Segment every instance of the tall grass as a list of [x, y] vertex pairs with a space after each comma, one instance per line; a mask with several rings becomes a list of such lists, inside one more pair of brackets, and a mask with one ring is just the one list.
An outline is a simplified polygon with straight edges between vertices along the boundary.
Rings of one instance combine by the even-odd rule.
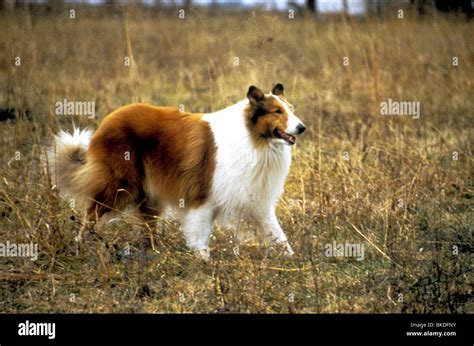
[[[407, 13], [404, 19], [330, 18], [320, 21], [301, 14], [290, 20], [286, 13], [236, 12], [209, 13], [190, 10], [183, 21], [176, 13], [130, 8], [128, 15], [78, 7], [74, 21], [65, 12], [58, 15], [17, 12], [13, 15], [0, 14], [2, 33], [0, 37], [0, 109], [15, 108], [16, 120], [1, 123], [0, 242], [37, 243], [41, 249], [38, 261], [21, 258], [0, 258], [0, 311], [19, 312], [472, 312], [472, 269], [469, 257], [472, 250], [473, 208], [472, 129], [474, 52], [472, 23], [456, 18], [431, 16], [420, 20]], [[211, 245], [211, 262], [203, 263], [186, 250], [178, 225], [160, 220], [156, 229], [145, 229], [130, 216], [109, 224], [79, 252], [74, 238], [80, 226], [81, 212], [57, 195], [40, 161], [55, 132], [75, 126], [97, 127], [103, 117], [121, 105], [139, 101], [162, 105], [183, 105], [187, 111], [206, 112], [217, 110], [244, 98], [249, 85], [254, 84], [269, 90], [276, 81], [284, 82], [289, 99], [310, 129], [294, 148], [292, 168], [276, 213], [296, 253], [294, 259], [283, 258], [278, 250], [265, 249], [252, 242], [241, 244], [236, 254], [237, 241], [229, 233], [216, 227]], [[65, 98], [71, 101], [95, 101], [98, 119], [91, 120], [84, 116], [56, 116], [55, 103]], [[421, 118], [380, 115], [379, 103], [388, 99], [421, 102]], [[324, 257], [324, 245], [333, 241], [365, 244], [365, 259]], [[131, 66], [124, 65], [124, 57], [131, 57]], [[21, 66], [14, 66], [15, 57], [21, 57]], [[458, 58], [460, 66], [453, 66], [453, 56]], [[349, 65], [343, 66], [343, 57], [348, 57]]]

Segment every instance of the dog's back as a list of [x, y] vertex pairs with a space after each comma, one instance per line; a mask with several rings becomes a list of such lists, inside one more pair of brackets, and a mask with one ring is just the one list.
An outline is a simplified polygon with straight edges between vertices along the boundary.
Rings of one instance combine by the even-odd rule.
[[[185, 207], [195, 207], [205, 202], [209, 194], [214, 165], [213, 159], [215, 148], [208, 123], [202, 120], [200, 115], [180, 112], [177, 108], [158, 107], [142, 104], [136, 104], [120, 108], [106, 117], [88, 144], [87, 153], [84, 153], [84, 146], [76, 145], [72, 142], [68, 146], [61, 145], [61, 134], [56, 143], [58, 156], [61, 156], [61, 169], [70, 180], [69, 189], [82, 201], [89, 205], [88, 208], [100, 217], [106, 212], [115, 209], [120, 209], [129, 204], [141, 205], [142, 210], [152, 206], [155, 211], [158, 204], [178, 205], [180, 200], [186, 200]], [[74, 158], [74, 150], [83, 157], [79, 163]], [[97, 200], [100, 204], [92, 202]]]

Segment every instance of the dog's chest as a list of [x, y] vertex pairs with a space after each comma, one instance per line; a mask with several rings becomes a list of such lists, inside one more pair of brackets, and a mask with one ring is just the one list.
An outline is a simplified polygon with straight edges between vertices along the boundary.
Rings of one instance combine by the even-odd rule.
[[225, 153], [218, 158], [213, 184], [213, 200], [225, 220], [231, 217], [250, 217], [254, 214], [260, 214], [272, 208], [283, 191], [284, 182], [291, 163], [291, 152], [289, 148], [279, 148], [279, 150], [269, 150], [265, 152], [259, 152], [255, 150], [244, 150]]

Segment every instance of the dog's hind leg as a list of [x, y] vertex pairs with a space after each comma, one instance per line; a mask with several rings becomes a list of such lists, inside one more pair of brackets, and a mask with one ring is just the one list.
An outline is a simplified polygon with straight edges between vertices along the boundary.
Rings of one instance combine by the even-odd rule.
[[86, 210], [83, 225], [78, 236], [82, 240], [86, 234], [95, 234], [95, 229], [99, 221], [105, 214], [115, 210], [120, 210], [134, 200], [135, 195], [120, 187], [117, 183], [113, 183], [113, 180], [104, 186], [93, 195], [94, 197], [89, 200]]
[[161, 214], [161, 208], [159, 203], [153, 203], [152, 205], [148, 204], [146, 199], [142, 199], [137, 207], [138, 215], [140, 219], [148, 237], [149, 244], [154, 251], [155, 249], [155, 238], [157, 226], [158, 218]]
[[156, 228], [157, 217], [161, 215], [163, 211], [162, 205], [158, 198], [154, 198], [146, 195], [146, 194], [143, 190], [139, 190], [136, 203], [137, 207], [137, 211], [141, 220], [142, 220], [146, 227], [147, 228], [152, 230]]
[[83, 224], [79, 232], [78, 236], [76, 240], [80, 241], [85, 239], [86, 234], [94, 234], [96, 226], [101, 217], [111, 209], [106, 206], [96, 202], [92, 201], [86, 211], [84, 218]]

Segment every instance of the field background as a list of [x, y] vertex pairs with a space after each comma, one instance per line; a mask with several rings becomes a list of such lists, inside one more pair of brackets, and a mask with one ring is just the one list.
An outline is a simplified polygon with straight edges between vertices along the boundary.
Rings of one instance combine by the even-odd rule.
[[[177, 9], [157, 11], [132, 7], [127, 10], [108, 11], [76, 6], [76, 19], [69, 19], [67, 9], [59, 13], [16, 10], [14, 14], [0, 13], [0, 107], [4, 114], [15, 113], [15, 118], [0, 122], [0, 242], [37, 243], [41, 247], [38, 261], [21, 258], [0, 258], [0, 312], [246, 312], [267, 313], [412, 312], [473, 312], [472, 290], [473, 208], [472, 124], [473, 120], [474, 24], [456, 16], [427, 15], [421, 19], [407, 10], [403, 20], [390, 13], [384, 18], [328, 16], [316, 21], [310, 14], [299, 13], [291, 20], [286, 12], [188, 10], [185, 19], [179, 19]], [[237, 241], [224, 230], [215, 229], [211, 245], [211, 260], [205, 264], [188, 252], [178, 226], [160, 221], [155, 229], [143, 229], [132, 216], [108, 225], [77, 254], [74, 238], [81, 225], [82, 214], [59, 197], [40, 162], [56, 131], [78, 125], [95, 129], [106, 114], [123, 105], [139, 101], [160, 105], [184, 105], [188, 112], [210, 112], [244, 99], [248, 86], [254, 84], [268, 91], [275, 82], [282, 82], [298, 116], [310, 127], [294, 148], [293, 165], [276, 212], [295, 252], [294, 258], [284, 258], [278, 250], [265, 249], [251, 242], [240, 246], [238, 256], [233, 251]], [[66, 98], [70, 101], [95, 101], [98, 119], [90, 120], [85, 116], [56, 116], [55, 103]], [[421, 102], [421, 118], [380, 115], [379, 104], [388, 99]], [[365, 243], [365, 259], [324, 257], [324, 244], [335, 242]], [[124, 66], [125, 56], [131, 57], [132, 66]], [[21, 66], [14, 65], [16, 56], [21, 57]], [[349, 66], [343, 66], [343, 57], [349, 57]], [[453, 57], [459, 57], [459, 66], [453, 66]]]

